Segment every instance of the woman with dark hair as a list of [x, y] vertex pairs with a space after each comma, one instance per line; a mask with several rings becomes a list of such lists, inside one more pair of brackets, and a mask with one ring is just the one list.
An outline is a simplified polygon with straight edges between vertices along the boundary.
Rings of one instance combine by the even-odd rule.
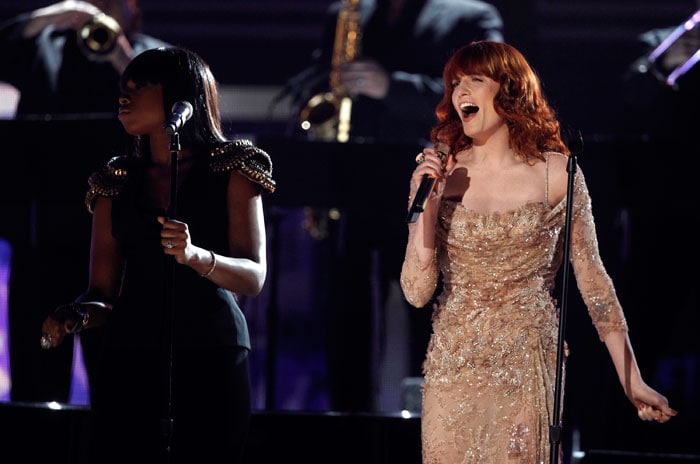
[[[242, 452], [251, 410], [247, 355], [251, 347], [245, 319], [236, 301], [236, 294], [258, 295], [266, 278], [266, 247], [262, 192], [275, 190], [270, 156], [246, 140], [228, 141], [222, 133], [218, 105], [217, 85], [208, 65], [196, 54], [179, 47], [149, 49], [133, 59], [122, 74], [119, 119], [133, 141], [128, 154], [111, 159], [104, 168], [90, 176], [86, 205], [93, 215], [88, 289], [75, 302], [58, 308], [44, 323], [42, 343], [48, 348], [58, 345], [66, 335], [104, 324], [106, 332], [91, 406], [93, 417], [92, 462], [125, 462], [137, 455], [147, 463], [168, 457], [170, 463], [236, 461]], [[173, 106], [191, 105], [191, 117], [170, 118]]]
[[[423, 367], [425, 378], [422, 418], [423, 463], [544, 463], [550, 459], [549, 427], [553, 417], [558, 329], [558, 308], [552, 294], [557, 272], [562, 264], [566, 210], [568, 150], [560, 136], [560, 125], [543, 94], [538, 77], [520, 52], [505, 43], [475, 41], [455, 52], [444, 67], [445, 93], [435, 112], [439, 120], [430, 135], [437, 148], [426, 148], [420, 155], [411, 180], [410, 197], [414, 197], [424, 175], [435, 177], [436, 183], [421, 214], [410, 225], [400, 284], [409, 303], [422, 308], [438, 293], [432, 310], [433, 332]], [[643, 420], [667, 421], [677, 413], [668, 406], [668, 400], [643, 381], [629, 338], [626, 321], [613, 285], [600, 258], [590, 198], [582, 170], [575, 169], [570, 259], [579, 289], [600, 339], [605, 343], [625, 393]], [[437, 293], [439, 276], [443, 281]]]

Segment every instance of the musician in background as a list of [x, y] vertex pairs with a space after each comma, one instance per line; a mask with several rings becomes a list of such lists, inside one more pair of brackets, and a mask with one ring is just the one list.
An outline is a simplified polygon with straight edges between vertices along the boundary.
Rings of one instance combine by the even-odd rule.
[[168, 44], [141, 32], [142, 15], [138, 0], [66, 0], [13, 17], [0, 24], [0, 57], [12, 66], [0, 66], [0, 80], [14, 86], [20, 93], [16, 114], [17, 119], [26, 118], [73, 114], [116, 117], [117, 100], [119, 96], [118, 77], [132, 57], [145, 50]]
[[[700, 64], [693, 61], [700, 49], [700, 0], [688, 0], [686, 13], [679, 13], [675, 23], [662, 24], [639, 35], [635, 53], [621, 82], [620, 94], [622, 115], [617, 120], [638, 144], [621, 147], [619, 157], [621, 171], [632, 184], [620, 190], [625, 194], [627, 220], [630, 225], [632, 244], [627, 266], [627, 278], [636, 289], [628, 297], [629, 305], [645, 307], [652, 312], [661, 305], [669, 309], [663, 314], [673, 334], [665, 339], [658, 336], [658, 327], [653, 324], [642, 325], [635, 331], [640, 338], [653, 334], [656, 340], [652, 351], [663, 346], [663, 352], [657, 353], [657, 372], [670, 372], [677, 389], [673, 395], [680, 409], [691, 412], [684, 417], [693, 416], [692, 410], [698, 411], [697, 388], [689, 388], [682, 385], [697, 385], [697, 366], [700, 362], [700, 341], [697, 336], [697, 324], [687, 322], [697, 320], [698, 310], [697, 272], [663, 273], [653, 276], [647, 271], [651, 262], [655, 269], [682, 269], [700, 258], [698, 248], [694, 245], [695, 231], [693, 227], [658, 226], [672, 224], [694, 215], [697, 208], [697, 172], [684, 160], [697, 159], [700, 154], [698, 139], [698, 103], [700, 99]], [[620, 431], [620, 424], [607, 420], [608, 432]], [[677, 437], [680, 443], [689, 437], [680, 432]], [[606, 419], [614, 415], [606, 411]], [[655, 57], [654, 63], [650, 63], [650, 57]]]
[[[674, 141], [687, 134], [694, 140], [697, 127], [696, 119], [686, 117], [697, 112], [697, 103], [700, 99], [700, 63], [693, 64], [695, 56], [700, 50], [700, 0], [696, 0], [693, 4], [695, 11], [691, 13], [679, 24], [656, 28], [644, 32], [637, 37], [637, 59], [632, 63], [623, 78], [622, 93], [625, 113], [623, 120], [633, 131], [657, 139]], [[688, 148], [696, 146], [693, 142]]]
[[[441, 74], [443, 65], [452, 52], [470, 41], [483, 39], [503, 41], [503, 22], [499, 11], [491, 4], [478, 0], [360, 0], [358, 5], [361, 39], [356, 58], [343, 64], [339, 71], [339, 83], [353, 98], [350, 129], [350, 138], [357, 142], [412, 142], [427, 140], [430, 129], [435, 122], [433, 111], [443, 92]], [[293, 106], [297, 111], [291, 124], [299, 130], [299, 114], [312, 97], [329, 89], [329, 76], [335, 45], [335, 35], [339, 11], [350, 1], [337, 1], [329, 6], [327, 23], [319, 47], [313, 52], [311, 65], [289, 80]]]

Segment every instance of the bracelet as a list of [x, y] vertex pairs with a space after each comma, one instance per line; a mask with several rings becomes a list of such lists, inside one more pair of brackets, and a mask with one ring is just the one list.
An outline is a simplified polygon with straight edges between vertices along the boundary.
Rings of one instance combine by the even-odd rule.
[[210, 266], [209, 270], [206, 272], [199, 275], [202, 277], [208, 277], [212, 274], [216, 267], [217, 262], [216, 259], [215, 253], [211, 250], [209, 252], [211, 257]]
[[81, 312], [78, 308], [82, 307], [78, 304], [75, 304], [75, 312], [79, 317], [70, 329], [70, 333], [77, 333], [83, 330], [87, 325], [89, 321], [89, 312], [86, 310]]
[[110, 303], [108, 303], [100, 301], [81, 301], [77, 303], [80, 305], [89, 305], [96, 306], [104, 310], [107, 310], [111, 311], [113, 309], [113, 305]]
[[61, 323], [67, 319], [75, 319], [68, 333], [78, 333], [86, 327], [89, 321], [89, 314], [87, 310], [83, 311], [81, 310], [82, 306], [78, 303], [71, 303], [59, 306], [54, 312], [57, 318]]

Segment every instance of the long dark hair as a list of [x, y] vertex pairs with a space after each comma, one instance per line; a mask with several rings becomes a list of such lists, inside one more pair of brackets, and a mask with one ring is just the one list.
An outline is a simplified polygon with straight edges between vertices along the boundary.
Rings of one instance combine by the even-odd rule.
[[452, 83], [458, 81], [463, 75], [484, 75], [498, 82], [500, 86], [494, 102], [495, 109], [505, 120], [509, 130], [511, 146], [518, 155], [526, 161], [536, 158], [543, 159], [542, 152], [555, 151], [568, 155], [569, 151], [562, 140], [560, 133], [560, 124], [556, 118], [555, 112], [548, 103], [541, 89], [540, 79], [521, 53], [512, 46], [505, 43], [489, 41], [475, 41], [456, 51], [445, 65], [443, 73], [445, 88], [444, 95], [435, 112], [439, 122], [432, 128], [431, 137], [434, 142], [443, 142], [449, 145], [453, 153], [471, 146], [473, 140], [464, 134], [460, 116], [454, 108], [452, 102]]
[[[179, 101], [186, 101], [191, 103], [193, 107], [192, 117], [179, 132], [181, 145], [197, 152], [205, 152], [227, 140], [222, 132], [218, 98], [218, 90], [217, 83], [207, 63], [196, 52], [180, 47], [162, 47], [145, 51], [133, 58], [122, 74], [120, 84], [124, 92], [128, 81], [132, 81], [138, 85], [153, 84], [161, 84], [163, 91], [164, 114], [171, 115], [173, 104]], [[144, 149], [148, 145], [142, 141], [141, 145]]]

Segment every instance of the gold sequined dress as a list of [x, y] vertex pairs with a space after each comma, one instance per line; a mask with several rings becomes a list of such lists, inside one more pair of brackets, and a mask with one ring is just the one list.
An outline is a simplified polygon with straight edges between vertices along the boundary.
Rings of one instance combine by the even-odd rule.
[[[438, 273], [442, 274], [444, 286], [437, 299], [432, 318], [433, 331], [423, 366], [424, 376], [422, 423], [423, 464], [532, 464], [549, 462], [549, 430], [552, 418], [558, 329], [558, 310], [552, 295], [556, 275], [562, 261], [566, 205], [566, 198], [551, 206], [545, 196], [542, 202], [527, 203], [511, 211], [485, 214], [466, 209], [461, 203], [442, 199], [436, 231], [436, 257], [426, 268], [420, 266], [414, 253], [410, 249], [403, 264], [401, 283], [406, 299], [417, 308], [426, 305], [435, 292]], [[571, 260], [578, 287], [601, 339], [610, 331], [627, 330], [626, 322], [611, 281], [600, 259], [590, 199], [582, 171], [576, 169], [572, 221]]]

